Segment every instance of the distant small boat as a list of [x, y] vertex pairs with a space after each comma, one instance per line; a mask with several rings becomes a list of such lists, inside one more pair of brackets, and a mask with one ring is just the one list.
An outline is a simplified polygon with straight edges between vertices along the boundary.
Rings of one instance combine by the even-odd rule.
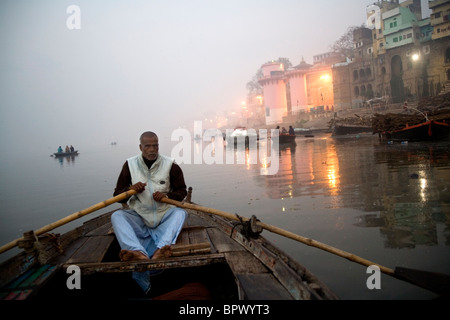
[[299, 136], [310, 137], [314, 137], [314, 136], [311, 129], [299, 128], [294, 128], [295, 135]]
[[295, 141], [296, 135], [284, 134], [280, 134], [279, 137], [279, 142], [280, 144], [295, 143]]
[[445, 139], [450, 137], [450, 124], [443, 122], [435, 121], [431, 120], [417, 125], [407, 126], [403, 129], [391, 131], [387, 131], [382, 133], [382, 137], [388, 140], [399, 141], [421, 141], [440, 140]]
[[335, 123], [333, 127], [332, 135], [335, 136], [364, 133], [372, 133], [372, 126], [359, 125], [349, 124], [341, 124]]
[[61, 157], [74, 156], [78, 155], [78, 150], [76, 150], [72, 152], [58, 152], [53, 154], [54, 157]]
[[236, 127], [232, 133], [231, 135], [226, 135], [226, 140], [227, 144], [230, 144], [236, 146], [243, 144], [247, 147], [250, 145], [250, 142], [255, 142], [259, 140], [258, 134], [253, 130], [249, 130], [248, 131], [246, 127]]

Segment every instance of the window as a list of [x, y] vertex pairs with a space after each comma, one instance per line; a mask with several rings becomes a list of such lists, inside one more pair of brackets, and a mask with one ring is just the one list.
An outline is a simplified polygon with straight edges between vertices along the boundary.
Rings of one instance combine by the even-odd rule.
[[362, 68], [359, 72], [360, 78], [365, 78], [366, 77], [365, 72]]
[[450, 48], [447, 48], [445, 55], [445, 63], [450, 63]]
[[360, 92], [361, 96], [366, 96], [366, 88], [363, 84], [363, 86], [361, 86]]
[[397, 37], [393, 39], [393, 42], [397, 43], [399, 41]]

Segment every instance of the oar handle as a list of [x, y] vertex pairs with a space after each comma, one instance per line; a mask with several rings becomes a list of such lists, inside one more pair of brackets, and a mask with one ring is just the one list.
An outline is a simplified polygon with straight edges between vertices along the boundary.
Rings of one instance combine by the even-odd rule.
[[394, 276], [395, 273], [393, 269], [385, 267], [374, 262], [370, 261], [358, 256], [340, 249], [331, 246], [312, 239], [301, 236], [279, 228], [271, 225], [260, 223], [263, 228], [274, 233], [284, 236], [289, 238], [303, 243], [309, 246], [315, 247], [337, 255], [352, 261], [368, 267], [371, 266], [375, 266], [379, 267], [381, 272], [389, 275]]
[[[130, 190], [114, 197], [103, 201], [92, 206], [72, 214], [66, 217], [45, 226], [39, 229], [34, 232], [36, 236], [43, 234], [63, 225], [80, 218], [86, 215], [125, 199], [137, 193], [135, 190]], [[12, 241], [0, 247], [0, 254], [15, 247], [19, 242], [25, 238], [22, 237]]]
[[[393, 276], [395, 274], [394, 270], [383, 266], [350, 253], [333, 247], [315, 240], [304, 237], [285, 230], [277, 227], [260, 222], [257, 222], [261, 227], [269, 231], [280, 235], [300, 242], [329, 252], [365, 266], [375, 266], [379, 267], [381, 272]], [[164, 198], [160, 201], [169, 204], [184, 208], [217, 215], [232, 220], [239, 221], [241, 219], [245, 221], [250, 220], [247, 218], [237, 217], [237, 215], [215, 209], [188, 203], [184, 203], [168, 198]]]

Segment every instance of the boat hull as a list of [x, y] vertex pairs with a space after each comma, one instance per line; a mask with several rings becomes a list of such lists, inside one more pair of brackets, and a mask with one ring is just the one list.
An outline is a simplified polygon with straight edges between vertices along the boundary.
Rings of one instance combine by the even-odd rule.
[[332, 135], [335, 136], [365, 133], [372, 132], [372, 128], [371, 126], [367, 126], [347, 125], [343, 125], [335, 124], [333, 130]]
[[55, 158], [62, 157], [74, 156], [78, 155], [78, 150], [77, 150], [73, 152], [69, 152], [55, 153], [53, 154]]
[[[242, 226], [221, 217], [187, 209], [188, 217], [176, 244], [172, 246], [174, 257], [150, 261], [120, 262], [118, 256], [120, 249], [111, 226], [110, 217], [114, 210], [86, 222], [81, 226], [56, 238], [42, 239], [39, 247], [45, 249], [44, 255], [33, 250], [34, 244], [28, 244], [28, 249], [0, 265], [0, 299], [34, 299], [47, 301], [57, 299], [136, 299], [169, 299], [179, 297], [186, 300], [193, 298], [179, 292], [191, 288], [197, 291], [197, 298], [217, 300], [308, 300], [337, 299], [336, 295], [303, 266], [261, 236], [252, 238], [242, 234]], [[143, 272], [147, 270], [156, 274], [151, 277], [152, 290], [145, 295], [131, 278], [132, 272]], [[82, 285], [80, 290], [68, 289], [71, 265], [80, 268]]]
[[295, 143], [295, 141], [296, 135], [282, 134], [280, 134], [279, 137], [279, 143], [282, 144], [290, 144]]
[[429, 121], [424, 123], [412, 126], [409, 126], [403, 129], [387, 132], [382, 133], [383, 138], [387, 140], [398, 141], [428, 141], [441, 140], [446, 139], [450, 137], [450, 125], [444, 122], [433, 121]]

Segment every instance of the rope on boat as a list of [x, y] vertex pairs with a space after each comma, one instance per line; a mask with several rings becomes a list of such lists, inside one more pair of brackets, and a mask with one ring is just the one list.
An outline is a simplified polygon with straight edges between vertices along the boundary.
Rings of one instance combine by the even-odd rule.
[[233, 226], [232, 230], [231, 231], [230, 236], [231, 238], [234, 230], [237, 226], [241, 226], [242, 228], [240, 231], [247, 239], [252, 238], [257, 239], [260, 234], [262, 231], [262, 227], [257, 223], [261, 221], [254, 216], [253, 214], [249, 220], [245, 220], [237, 214], [235, 214], [239, 222], [232, 222]]

